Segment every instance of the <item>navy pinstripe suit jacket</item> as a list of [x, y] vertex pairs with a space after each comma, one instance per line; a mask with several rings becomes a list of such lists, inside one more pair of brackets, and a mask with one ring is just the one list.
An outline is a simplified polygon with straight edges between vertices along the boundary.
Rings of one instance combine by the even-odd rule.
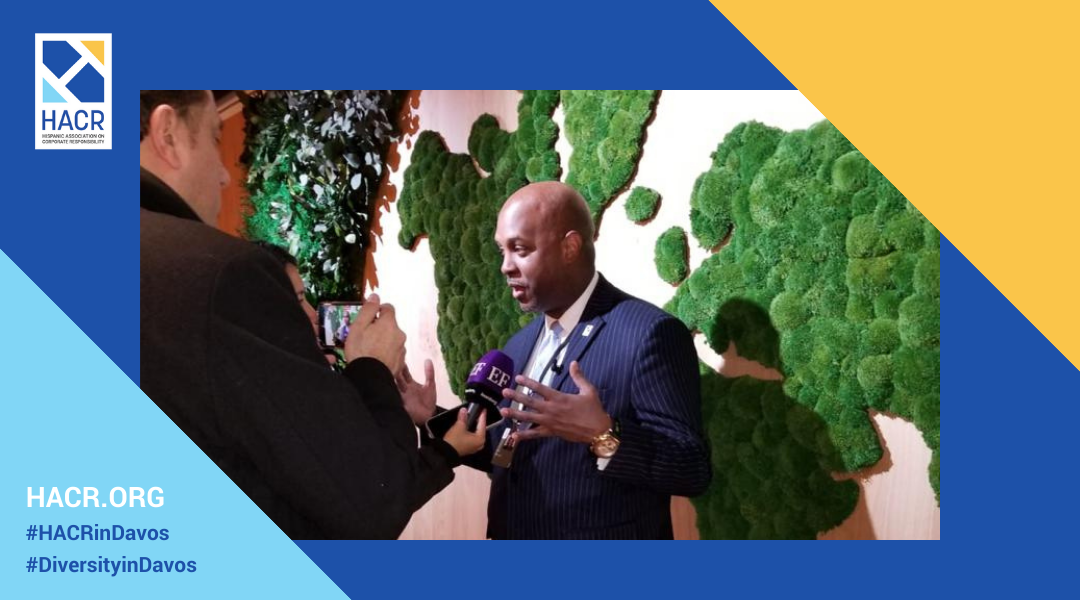
[[[621, 447], [604, 471], [600, 471], [588, 446], [552, 437], [520, 443], [509, 470], [491, 466], [490, 459], [505, 427], [493, 428], [485, 450], [466, 462], [492, 471], [488, 535], [497, 539], [635, 539], [671, 538], [670, 500], [672, 495], [691, 496], [703, 493], [711, 480], [710, 454], [702, 432], [699, 363], [689, 331], [678, 319], [650, 304], [618, 290], [601, 276], [577, 327], [572, 331], [562, 370], [552, 378], [551, 387], [573, 394], [579, 391], [569, 374], [569, 363], [578, 361], [586, 378], [593, 383], [607, 412], [621, 423]], [[518, 374], [525, 367], [545, 320], [540, 315], [509, 340], [504, 350], [513, 360]]]

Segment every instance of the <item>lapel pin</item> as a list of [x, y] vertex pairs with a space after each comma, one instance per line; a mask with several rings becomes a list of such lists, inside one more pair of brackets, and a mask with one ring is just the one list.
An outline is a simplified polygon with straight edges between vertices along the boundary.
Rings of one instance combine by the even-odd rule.
[[588, 337], [593, 329], [593, 325], [589, 323], [584, 329], [582, 335], [584, 337]]

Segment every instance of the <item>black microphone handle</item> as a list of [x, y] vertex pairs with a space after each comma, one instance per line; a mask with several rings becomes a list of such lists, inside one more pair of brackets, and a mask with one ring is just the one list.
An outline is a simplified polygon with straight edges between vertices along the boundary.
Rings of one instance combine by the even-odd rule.
[[480, 416], [485, 413], [485, 408], [481, 402], [471, 402], [467, 410], [467, 428], [469, 432], [476, 432], [477, 427]]

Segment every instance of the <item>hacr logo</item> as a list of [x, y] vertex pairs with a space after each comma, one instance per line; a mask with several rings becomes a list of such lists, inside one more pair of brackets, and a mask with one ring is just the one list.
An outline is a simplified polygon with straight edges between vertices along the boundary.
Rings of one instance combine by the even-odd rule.
[[35, 147], [39, 149], [111, 149], [112, 130], [111, 117], [112, 82], [111, 75], [112, 57], [111, 34], [36, 34], [35, 123]]

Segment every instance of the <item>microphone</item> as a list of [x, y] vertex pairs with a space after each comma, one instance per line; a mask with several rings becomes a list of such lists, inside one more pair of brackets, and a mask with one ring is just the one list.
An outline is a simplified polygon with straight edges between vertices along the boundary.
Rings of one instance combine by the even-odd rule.
[[514, 370], [514, 362], [510, 357], [498, 350], [490, 350], [478, 361], [470, 372], [465, 389], [465, 401], [462, 405], [435, 415], [427, 421], [426, 426], [429, 437], [442, 439], [456, 421], [457, 415], [461, 408], [467, 408], [467, 429], [475, 433], [480, 415], [487, 413], [487, 428], [503, 421], [497, 405], [503, 400], [502, 390], [511, 387]]
[[511, 386], [512, 375], [514, 371], [514, 362], [510, 357], [498, 350], [490, 350], [478, 361], [471, 371], [466, 383], [465, 402], [468, 406], [467, 428], [471, 432], [475, 432], [480, 415], [486, 412], [488, 427], [502, 420], [497, 405], [503, 400], [502, 391]]

